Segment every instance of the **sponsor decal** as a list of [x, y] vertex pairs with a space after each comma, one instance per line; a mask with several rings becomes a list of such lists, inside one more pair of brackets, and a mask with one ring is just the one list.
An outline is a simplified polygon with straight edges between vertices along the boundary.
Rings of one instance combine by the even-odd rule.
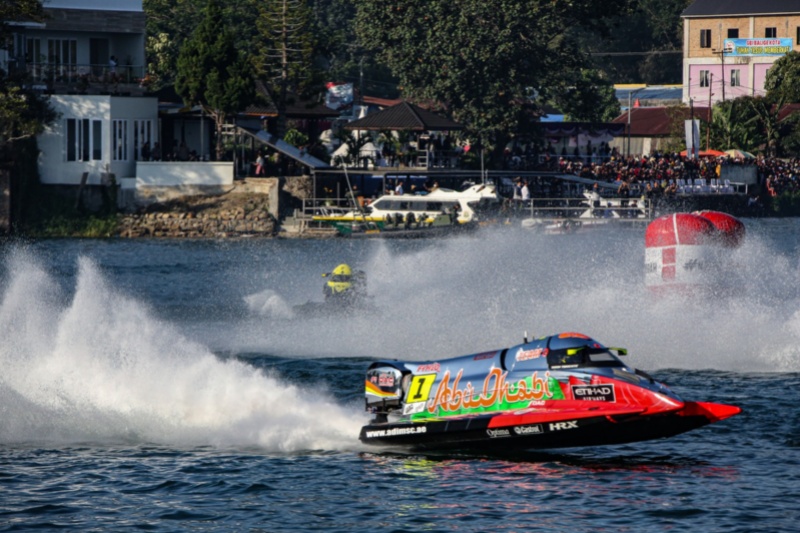
[[516, 356], [516, 361], [520, 362], [538, 358], [543, 356], [547, 354], [547, 349], [539, 348], [531, 350], [519, 351]]
[[490, 359], [493, 358], [496, 352], [486, 352], [484, 353], [478, 354], [474, 356], [473, 360], [477, 361], [480, 360]]
[[437, 374], [427, 374], [423, 375], [415, 375], [412, 380], [407, 395], [406, 401], [410, 403], [420, 402], [424, 402], [428, 400], [432, 386], [436, 378]]
[[507, 373], [497, 368], [493, 368], [485, 378], [481, 389], [476, 389], [469, 381], [463, 389], [459, 386], [464, 369], [460, 369], [451, 386], [449, 370], [444, 373], [433, 400], [428, 405], [428, 413], [435, 414], [438, 408], [445, 412], [452, 412], [464, 409], [496, 408], [505, 403], [510, 404], [517, 402], [542, 400], [553, 396], [549, 386], [550, 377], [549, 372], [545, 372], [542, 378], [535, 371], [530, 378], [524, 378], [512, 383], [506, 382]]
[[578, 429], [578, 420], [573, 420], [571, 421], [549, 423], [549, 431], [559, 431], [571, 429]]
[[419, 413], [424, 411], [425, 406], [425, 402], [418, 402], [404, 405], [403, 411], [403, 415], [410, 415]]
[[498, 438], [509, 437], [512, 435], [508, 429], [487, 429], [486, 431], [487, 435], [491, 438]]
[[365, 431], [366, 438], [375, 438], [397, 436], [426, 433], [428, 428], [423, 425], [419, 425], [421, 426], [396, 428], [381, 430]]
[[513, 428], [513, 432], [518, 435], [523, 435], [540, 434], [544, 432], [543, 427], [539, 424], [534, 425], [518, 426]]
[[395, 378], [393, 374], [383, 373], [379, 375], [379, 387], [394, 387], [395, 383]]
[[571, 389], [574, 398], [578, 400], [603, 401], [610, 402], [615, 402], [615, 389], [613, 384], [598, 384], [594, 385], [572, 385]]
[[417, 369], [416, 373], [438, 373], [440, 370], [440, 363], [435, 363], [420, 365]]

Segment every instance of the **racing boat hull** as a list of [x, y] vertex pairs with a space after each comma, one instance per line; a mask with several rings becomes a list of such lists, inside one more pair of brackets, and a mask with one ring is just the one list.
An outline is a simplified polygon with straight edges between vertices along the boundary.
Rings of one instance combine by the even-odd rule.
[[[549, 449], [584, 446], [614, 445], [670, 437], [702, 427], [718, 420], [716, 416], [707, 414], [708, 406], [726, 411], [731, 407], [726, 405], [689, 402], [684, 409], [668, 414], [641, 416], [641, 410], [632, 409], [628, 412], [614, 410], [595, 412], [523, 415], [517, 416], [487, 415], [421, 424], [408, 423], [388, 424], [371, 424], [363, 427], [360, 436], [362, 442], [375, 445], [411, 447], [415, 449], [450, 449], [457, 448], [514, 450], [527, 449]], [[727, 417], [738, 413], [739, 409], [735, 408]]]

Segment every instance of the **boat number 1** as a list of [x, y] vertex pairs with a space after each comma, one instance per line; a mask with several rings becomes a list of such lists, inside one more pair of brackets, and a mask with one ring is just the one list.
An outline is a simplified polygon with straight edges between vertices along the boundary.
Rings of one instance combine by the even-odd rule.
[[406, 401], [409, 403], [427, 401], [432, 385], [436, 378], [437, 374], [426, 374], [424, 375], [415, 375], [412, 380], [409, 391], [409, 395]]

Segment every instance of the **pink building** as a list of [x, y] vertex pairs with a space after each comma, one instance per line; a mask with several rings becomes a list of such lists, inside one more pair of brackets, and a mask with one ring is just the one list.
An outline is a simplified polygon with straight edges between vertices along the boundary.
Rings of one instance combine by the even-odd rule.
[[707, 105], [728, 99], [747, 95], [751, 96], [764, 95], [766, 73], [776, 60], [791, 51], [800, 51], [800, 0], [696, 0], [681, 15], [684, 20], [683, 101], [687, 103], [691, 100]]

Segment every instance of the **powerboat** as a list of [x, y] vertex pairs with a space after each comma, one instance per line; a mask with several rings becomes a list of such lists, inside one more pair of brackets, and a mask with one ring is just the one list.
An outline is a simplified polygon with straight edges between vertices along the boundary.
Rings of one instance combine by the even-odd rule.
[[480, 210], [498, 206], [499, 200], [494, 184], [478, 184], [461, 191], [438, 187], [424, 194], [383, 195], [368, 205], [340, 213], [324, 213], [313, 216], [313, 220], [334, 226], [342, 234], [347, 234], [373, 230], [377, 233], [383, 230], [402, 229], [407, 230], [423, 229], [445, 225], [471, 225], [477, 222]]
[[668, 387], [646, 373], [625, 364], [620, 357], [627, 354], [626, 349], [606, 347], [588, 336], [578, 333], [566, 332], [533, 340], [511, 347], [442, 360], [420, 362], [376, 361], [367, 368], [365, 386], [366, 408], [375, 418], [360, 431], [360, 440], [369, 445], [401, 446], [419, 449], [473, 448], [506, 450], [555, 448], [617, 444], [669, 437], [729, 418], [741, 412], [740, 408], [731, 405], [683, 400]]

